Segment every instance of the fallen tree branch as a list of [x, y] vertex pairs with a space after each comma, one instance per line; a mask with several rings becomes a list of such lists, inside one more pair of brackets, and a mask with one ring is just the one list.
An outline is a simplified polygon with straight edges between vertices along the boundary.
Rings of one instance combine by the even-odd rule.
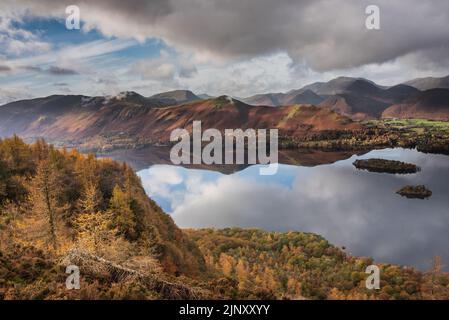
[[209, 291], [198, 288], [193, 288], [183, 284], [169, 282], [154, 275], [147, 274], [128, 268], [122, 266], [87, 252], [77, 249], [73, 249], [61, 260], [61, 265], [67, 266], [70, 265], [77, 265], [82, 271], [82, 273], [110, 279], [113, 282], [123, 282], [131, 280], [137, 280], [150, 290], [157, 292], [165, 299], [174, 300], [193, 300], [202, 299], [210, 295]]

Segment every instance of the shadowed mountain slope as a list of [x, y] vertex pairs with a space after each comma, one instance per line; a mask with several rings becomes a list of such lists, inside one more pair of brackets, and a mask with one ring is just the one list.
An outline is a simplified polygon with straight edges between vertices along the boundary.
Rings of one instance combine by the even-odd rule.
[[405, 83], [405, 84], [416, 88], [420, 90], [424, 90], [435, 89], [440, 88], [449, 89], [449, 76], [445, 76], [447, 77], [435, 78], [437, 77], [431, 77], [419, 78], [406, 82]]
[[263, 129], [278, 128], [281, 135], [302, 136], [312, 131], [356, 129], [360, 126], [347, 118], [329, 110], [308, 105], [295, 105], [276, 108], [269, 107], [251, 106], [227, 96], [187, 103], [168, 107], [156, 99], [145, 99], [142, 103], [121, 99], [89, 98], [81, 96], [58, 96], [12, 103], [0, 108], [0, 135], [9, 135], [15, 133], [28, 138], [44, 137], [52, 141], [92, 141], [102, 138], [126, 136], [150, 142], [169, 142], [171, 132], [180, 127], [191, 131], [193, 120], [201, 121], [203, 128], [230, 129], [262, 128]]

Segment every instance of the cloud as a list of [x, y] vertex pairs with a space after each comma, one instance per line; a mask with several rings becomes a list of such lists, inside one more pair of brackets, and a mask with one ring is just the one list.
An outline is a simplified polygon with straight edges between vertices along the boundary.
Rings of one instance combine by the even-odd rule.
[[[35, 72], [36, 83], [30, 88], [32, 95], [46, 95], [56, 87], [50, 85], [58, 80], [49, 78], [47, 88], [42, 82], [43, 77], [57, 77], [59, 73], [51, 74], [47, 71], [50, 65], [72, 70], [82, 77], [70, 84], [72, 91], [88, 95], [115, 94], [121, 91], [136, 90], [146, 95], [182, 88], [218, 95], [225, 94], [242, 97], [259, 93], [289, 91], [315, 81], [326, 81], [341, 75], [369, 78], [384, 85], [393, 85], [416, 77], [448, 75], [449, 67], [449, 39], [447, 32], [449, 2], [441, 0], [422, 2], [417, 0], [375, 1], [381, 8], [381, 31], [368, 31], [365, 27], [365, 6], [373, 1], [327, 0], [304, 1], [282, 0], [239, 0], [129, 1], [85, 0], [79, 2], [83, 30], [96, 29], [105, 35], [101, 40], [70, 44], [70, 34], [66, 42], [10, 56], [12, 52], [4, 52], [7, 46], [1, 47], [0, 55], [8, 56], [6, 62], [0, 59], [0, 64], [10, 67], [12, 71], [0, 73], [3, 79], [17, 73]], [[47, 30], [25, 30], [21, 21], [31, 21], [32, 17], [58, 18], [64, 28], [65, 7], [74, 1], [39, 0], [4, 0], [0, 2], [1, 21], [0, 34], [21, 41], [45, 42], [42, 36]], [[163, 39], [157, 49], [163, 48], [159, 58], [145, 58], [146, 39]], [[117, 52], [128, 49], [125, 57]]]
[[176, 68], [173, 64], [167, 63], [160, 63], [160, 59], [153, 59], [149, 60], [140, 61], [134, 66], [133, 71], [139, 73], [143, 79], [162, 80], [172, 80], [176, 73]]
[[53, 75], [61, 76], [70, 75], [75, 75], [79, 73], [74, 70], [65, 68], [58, 67], [56, 66], [52, 66], [45, 71]]
[[180, 80], [183, 87], [187, 87], [196, 92], [206, 92], [213, 95], [218, 95], [229, 94], [238, 97], [244, 97], [256, 93], [280, 91], [300, 85], [301, 78], [295, 76], [290, 66], [292, 62], [291, 58], [285, 53], [280, 53], [269, 56], [257, 57], [251, 59], [223, 64], [224, 63], [209, 63], [199, 66], [195, 77]]
[[40, 41], [30, 40], [25, 41], [23, 40], [13, 39], [7, 38], [9, 39], [3, 39], [3, 44], [7, 53], [15, 55], [19, 55], [25, 53], [32, 53], [49, 51], [51, 49], [51, 45], [48, 43]]
[[14, 101], [31, 98], [32, 96], [23, 88], [27, 89], [28, 85], [25, 83], [21, 83], [23, 84], [17, 84], [14, 86], [8, 85], [10, 86], [3, 85], [0, 89], [0, 106], [7, 103]]
[[[208, 1], [196, 0], [174, 1], [110, 1], [103, 0], [89, 1], [80, 2], [81, 14], [86, 29], [95, 28], [107, 35], [126, 38], [133, 37], [140, 40], [157, 37], [176, 47], [212, 56], [216, 58], [240, 59], [285, 52], [297, 63], [305, 62], [315, 70], [322, 71], [356, 67], [373, 63], [383, 63], [413, 53], [417, 54], [438, 64], [438, 59], [431, 53], [441, 49], [448, 57], [449, 39], [446, 28], [449, 23], [449, 2], [442, 0], [421, 1], [417, 0], [376, 0], [381, 9], [381, 31], [370, 31], [365, 28], [365, 8], [373, 1], [325, 0], [305, 0], [301, 1], [285, 0], [235, 0], [231, 1], [213, 0]], [[45, 0], [39, 1], [21, 0], [12, 2], [7, 0], [3, 6], [11, 6], [13, 2], [15, 7], [28, 8], [27, 14], [64, 16], [64, 6], [70, 2]]]
[[35, 34], [18, 26], [21, 22], [21, 17], [16, 15], [11, 15], [7, 13], [0, 13], [0, 46], [4, 53], [17, 56], [26, 53], [32, 53], [49, 51], [52, 47], [50, 43], [39, 40]]
[[180, 185], [183, 181], [182, 177], [175, 167], [163, 166], [158, 167], [156, 166], [146, 171], [144, 175], [143, 182], [144, 187], [149, 194], [155, 195], [159, 195], [165, 197], [170, 197], [170, 193], [169, 186]]
[[181, 78], [192, 78], [197, 72], [197, 67], [190, 61], [190, 57], [176, 53], [171, 53], [165, 50], [161, 50], [159, 57], [141, 60], [135, 63], [131, 70], [132, 73], [141, 75], [143, 79], [150, 80], [159, 80], [172, 81], [177, 82], [174, 80]]
[[[92, 75], [95, 79], [102, 78], [112, 78], [111, 69], [107, 70], [103, 76], [100, 73], [101, 68], [110, 63], [112, 55], [116, 52], [130, 47], [136, 44], [136, 40], [122, 40], [114, 39], [112, 40], [99, 40], [87, 42], [75, 45], [69, 45], [47, 52], [7, 59], [8, 66], [16, 73], [21, 73], [31, 72], [56, 76], [84, 74]], [[117, 62], [113, 60], [113, 65], [117, 67]], [[71, 67], [76, 65], [76, 70]]]
[[79, 74], [77, 71], [70, 69], [57, 66], [52, 66], [45, 68], [38, 66], [25, 66], [18, 68], [20, 69], [28, 71], [42, 73], [56, 76], [60, 76], [75, 75]]
[[8, 72], [12, 70], [10, 67], [4, 65], [0, 65], [0, 73], [4, 72]]

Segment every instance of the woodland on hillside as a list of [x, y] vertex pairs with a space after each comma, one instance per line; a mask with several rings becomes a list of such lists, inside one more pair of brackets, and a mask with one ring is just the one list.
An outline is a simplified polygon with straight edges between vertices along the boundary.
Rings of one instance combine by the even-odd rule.
[[423, 273], [413, 269], [389, 264], [377, 264], [381, 271], [381, 279], [380, 290], [367, 290], [365, 284], [366, 276], [366, 267], [374, 263], [373, 258], [348, 256], [343, 249], [333, 246], [321, 236], [309, 233], [297, 232], [282, 233], [230, 228], [221, 230], [206, 229], [202, 230], [188, 230], [188, 234], [193, 238], [204, 254], [208, 267], [227, 276], [235, 282], [232, 293], [234, 298], [311, 299], [379, 299], [384, 300], [395, 299], [447, 299], [449, 295], [449, 275], [442, 272], [441, 259], [435, 256], [432, 268], [429, 272]]
[[[382, 272], [381, 291], [365, 290], [365, 267], [373, 262], [370, 258], [352, 257], [317, 235], [299, 232], [273, 233], [256, 230], [229, 229], [221, 230], [182, 230], [146, 195], [139, 178], [128, 165], [105, 159], [96, 159], [94, 155], [84, 155], [75, 150], [57, 149], [40, 139], [29, 146], [16, 136], [0, 141], [0, 299], [193, 299], [228, 298], [251, 299], [449, 299], [449, 275], [441, 271], [441, 262], [435, 258], [434, 268], [427, 273], [394, 265], [380, 264]], [[81, 273], [81, 290], [67, 290], [65, 267], [72, 263], [79, 265]]]
[[[6, 298], [27, 297], [20, 288], [31, 281], [34, 286], [49, 290], [51, 284], [55, 285], [55, 291], [48, 294], [56, 299], [66, 282], [55, 283], [57, 276], [65, 274], [57, 271], [58, 261], [74, 248], [94, 254], [117, 263], [175, 276], [183, 274], [196, 275], [204, 270], [204, 261], [198, 249], [158, 206], [146, 196], [139, 179], [128, 166], [108, 159], [97, 160], [93, 155], [84, 156], [76, 151], [58, 150], [40, 140], [32, 145], [27, 145], [16, 136], [0, 142], [0, 256], [2, 260], [0, 267], [0, 293]], [[98, 292], [98, 297], [109, 298], [109, 294]]]

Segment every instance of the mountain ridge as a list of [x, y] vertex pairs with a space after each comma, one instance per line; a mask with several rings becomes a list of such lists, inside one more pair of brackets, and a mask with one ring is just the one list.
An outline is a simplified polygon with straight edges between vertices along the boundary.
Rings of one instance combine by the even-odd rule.
[[176, 90], [145, 97], [133, 91], [126, 91], [114, 96], [54, 95], [46, 97], [11, 102], [0, 107], [0, 136], [9, 136], [16, 133], [28, 138], [44, 137], [52, 140], [79, 141], [94, 140], [103, 141], [111, 139], [135, 139], [152, 143], [167, 142], [171, 131], [176, 128], [189, 128], [193, 120], [200, 120], [205, 124], [205, 128], [278, 128], [282, 134], [294, 137], [302, 137], [310, 132], [324, 130], [356, 129], [360, 126], [347, 120], [358, 121], [370, 119], [423, 117], [432, 120], [449, 120], [449, 89], [433, 89], [422, 91], [406, 84], [384, 87], [363, 78], [340, 77], [327, 82], [318, 82], [287, 93], [272, 93], [258, 95], [240, 100], [225, 96], [203, 99], [189, 90]]
[[418, 89], [423, 91], [425, 90], [441, 88], [449, 89], [449, 74], [448, 76], [442, 77], [430, 77], [418, 78], [405, 82], [404, 84], [412, 86]]
[[[257, 129], [276, 128], [280, 130], [280, 134], [300, 137], [312, 132], [327, 130], [353, 130], [361, 127], [344, 116], [339, 115], [332, 111], [310, 105], [295, 105], [276, 108], [265, 106], [252, 106], [227, 96], [178, 104], [172, 106], [161, 104], [159, 100], [148, 100], [145, 105], [128, 100], [129, 94], [125, 98], [105, 100], [101, 98], [93, 98], [89, 100], [81, 96], [70, 96], [57, 98], [59, 102], [66, 101], [63, 107], [58, 107], [58, 103], [54, 103], [53, 96], [39, 99], [34, 109], [23, 109], [20, 101], [0, 108], [0, 136], [6, 136], [16, 133], [27, 138], [43, 137], [52, 141], [84, 141], [103, 140], [112, 137], [123, 139], [131, 137], [140, 141], [148, 141], [152, 143], [169, 142], [171, 131], [177, 128], [185, 128], [191, 131], [193, 120], [201, 121], [204, 129], [213, 128], [220, 130], [231, 128], [250, 128]], [[26, 100], [23, 104], [28, 107], [32, 102]]]
[[[288, 104], [286, 97], [289, 97], [307, 92], [312, 92], [314, 96], [304, 103], [316, 104], [321, 107], [330, 109], [355, 120], [377, 119], [382, 117], [383, 112], [392, 106], [405, 105], [410, 101], [410, 97], [424, 98], [428, 96], [417, 94], [422, 91], [414, 87], [411, 82], [394, 85], [389, 87], [379, 85], [372, 81], [363, 78], [339, 77], [326, 82], [316, 82], [305, 86], [296, 90], [291, 90], [286, 93], [273, 93], [261, 94], [246, 98], [242, 101], [255, 105], [265, 104], [275, 106], [280, 106]], [[423, 112], [419, 113], [431, 119], [449, 118], [449, 111], [446, 117], [440, 114], [435, 115], [431, 112]], [[412, 116], [412, 114], [408, 115], [404, 111], [398, 114], [402, 117]], [[449, 99], [438, 103], [449, 106]], [[406, 108], [401, 108], [404, 110], [411, 109], [411, 105]], [[432, 86], [438, 86], [437, 82]], [[448, 77], [440, 79], [449, 79], [449, 75]]]

